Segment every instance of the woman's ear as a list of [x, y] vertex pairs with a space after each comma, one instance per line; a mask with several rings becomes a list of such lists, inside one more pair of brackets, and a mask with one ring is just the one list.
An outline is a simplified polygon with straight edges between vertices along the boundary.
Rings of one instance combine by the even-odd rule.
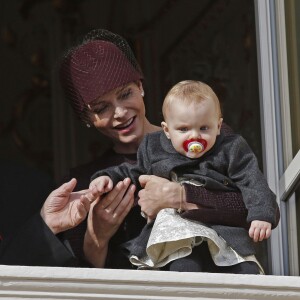
[[161, 121], [161, 125], [164, 132], [167, 138], [170, 139], [170, 137], [167, 123], [163, 121], [162, 123]]
[[143, 98], [145, 94], [144, 91], [142, 82], [140, 80], [136, 82], [138, 87], [139, 87], [141, 94], [141, 95]]

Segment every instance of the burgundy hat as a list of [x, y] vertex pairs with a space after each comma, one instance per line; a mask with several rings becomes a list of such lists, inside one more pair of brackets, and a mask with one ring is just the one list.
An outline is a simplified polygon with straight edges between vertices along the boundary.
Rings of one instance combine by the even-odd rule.
[[75, 110], [82, 111], [84, 108], [84, 104], [89, 104], [94, 100], [118, 87], [144, 78], [139, 68], [135, 68], [121, 50], [112, 42], [100, 40], [91, 40], [78, 47], [73, 49], [66, 57], [66, 59], [62, 62], [60, 71], [61, 81], [68, 98]]

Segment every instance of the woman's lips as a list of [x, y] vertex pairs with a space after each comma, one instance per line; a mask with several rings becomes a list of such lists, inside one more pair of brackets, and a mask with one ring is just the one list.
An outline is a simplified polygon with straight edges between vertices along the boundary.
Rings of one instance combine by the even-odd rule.
[[118, 125], [114, 127], [115, 130], [123, 132], [123, 133], [126, 132], [130, 131], [130, 129], [131, 129], [135, 119], [135, 117], [130, 118], [129, 120], [124, 123]]

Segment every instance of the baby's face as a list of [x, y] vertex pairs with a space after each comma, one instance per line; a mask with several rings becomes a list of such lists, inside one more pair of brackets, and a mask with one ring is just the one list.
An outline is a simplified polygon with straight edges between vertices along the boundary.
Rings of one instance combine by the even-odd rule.
[[215, 143], [217, 135], [219, 135], [222, 122], [222, 118], [220, 118], [215, 103], [211, 100], [205, 100], [200, 103], [192, 103], [188, 105], [180, 101], [175, 101], [169, 108], [167, 115], [166, 122], [162, 122], [163, 128], [167, 137], [171, 140], [172, 144], [176, 151], [185, 156], [192, 158], [199, 158], [212, 148]]

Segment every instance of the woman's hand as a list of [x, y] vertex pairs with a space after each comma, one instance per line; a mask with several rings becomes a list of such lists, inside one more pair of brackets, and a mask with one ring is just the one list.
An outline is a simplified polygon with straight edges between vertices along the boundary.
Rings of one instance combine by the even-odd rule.
[[88, 217], [87, 229], [84, 240], [84, 251], [86, 259], [95, 267], [103, 267], [106, 259], [109, 241], [116, 232], [123, 221], [133, 206], [134, 198], [135, 186], [130, 184], [130, 179], [126, 178], [115, 186], [109, 193], [92, 203]]
[[84, 190], [77, 192], [72, 192], [78, 182], [74, 178], [66, 183], [65, 183], [51, 193], [46, 200], [42, 208], [40, 213], [42, 218], [47, 225], [54, 234], [65, 231], [76, 226], [80, 223], [85, 219], [90, 208], [90, 203], [97, 198], [97, 195], [93, 194], [88, 190]]
[[141, 207], [141, 211], [145, 213], [148, 217], [148, 221], [155, 219], [158, 213], [161, 209], [168, 208], [173, 208], [177, 209], [181, 208], [183, 210], [198, 209], [201, 207], [195, 204], [186, 202], [186, 197], [185, 190], [183, 186], [176, 182], [172, 182], [164, 178], [159, 177], [154, 175], [140, 175], [139, 180], [140, 184], [143, 189], [138, 192], [139, 199], [138, 203]]
[[168, 208], [173, 208], [177, 209], [180, 207], [185, 210], [187, 209], [198, 208], [196, 205], [192, 204], [191, 205], [186, 203], [185, 191], [183, 187], [178, 183], [169, 181], [170, 180], [153, 175], [140, 175], [139, 180], [140, 184], [143, 189], [139, 193], [139, 199], [138, 203], [141, 207], [141, 211], [142, 211], [147, 215], [148, 219], [153, 220], [161, 209]]

